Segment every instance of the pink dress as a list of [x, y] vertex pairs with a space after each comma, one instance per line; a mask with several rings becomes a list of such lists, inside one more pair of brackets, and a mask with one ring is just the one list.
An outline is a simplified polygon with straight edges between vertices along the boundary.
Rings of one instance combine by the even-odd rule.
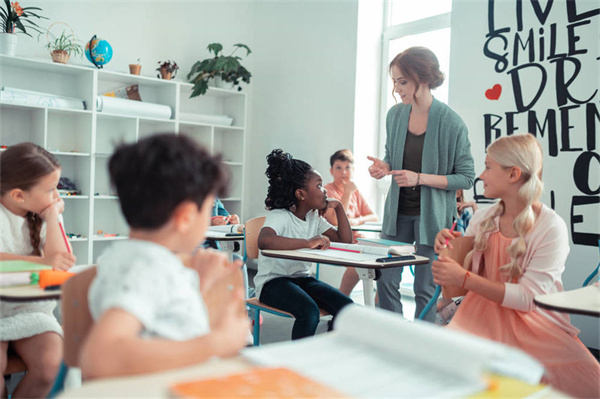
[[[578, 397], [600, 397], [600, 365], [578, 338], [570, 334], [536, 309], [526, 312], [509, 308], [489, 300], [473, 292], [468, 292], [448, 327], [468, 332], [478, 336], [516, 347], [528, 353], [542, 363], [547, 370], [542, 382], [568, 394]], [[485, 265], [479, 274], [493, 281], [505, 282], [507, 278], [499, 271], [500, 266], [509, 263], [510, 258], [506, 250], [512, 240], [503, 236], [499, 230], [489, 236], [488, 249], [484, 254]]]

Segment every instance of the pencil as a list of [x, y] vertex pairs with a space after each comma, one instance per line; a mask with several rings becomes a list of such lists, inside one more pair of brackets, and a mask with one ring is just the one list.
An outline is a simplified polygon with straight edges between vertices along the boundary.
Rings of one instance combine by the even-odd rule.
[[[454, 230], [457, 224], [457, 220], [455, 219], [450, 230], [450, 232], [451, 234]], [[445, 242], [444, 246], [447, 247], [447, 246], [449, 242], [449, 237], [448, 237]]]
[[337, 250], [342, 251], [350, 252], [355, 253], [360, 253], [360, 251], [356, 250], [347, 249], [343, 248], [333, 247], [330, 246], [329, 249]]
[[70, 246], [69, 246], [67, 237], [63, 226], [62, 222], [59, 222], [59, 225], [63, 238], [68, 252], [70, 253], [72, 252]]

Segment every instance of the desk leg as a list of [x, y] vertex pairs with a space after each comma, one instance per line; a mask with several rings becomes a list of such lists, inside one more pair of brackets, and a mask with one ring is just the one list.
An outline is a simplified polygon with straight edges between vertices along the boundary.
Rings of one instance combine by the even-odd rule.
[[375, 277], [375, 269], [365, 269], [356, 267], [357, 273], [363, 284], [363, 290], [364, 300], [365, 306], [374, 307], [373, 281]]

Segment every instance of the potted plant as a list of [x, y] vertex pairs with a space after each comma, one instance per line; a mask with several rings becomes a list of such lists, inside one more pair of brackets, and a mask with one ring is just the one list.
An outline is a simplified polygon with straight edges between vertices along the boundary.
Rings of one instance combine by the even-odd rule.
[[52, 59], [54, 62], [66, 64], [68, 61], [71, 55], [82, 56], [84, 52], [82, 44], [79, 44], [75, 38], [74, 33], [68, 25], [66, 26], [72, 31], [69, 33], [63, 30], [59, 37], [50, 32], [52, 25], [48, 28], [47, 35], [48, 42], [45, 46], [51, 53]]
[[241, 65], [242, 58], [234, 55], [237, 50], [242, 49], [246, 50], [246, 57], [252, 52], [248, 46], [243, 44], [235, 44], [232, 53], [226, 56], [222, 54], [223, 45], [216, 43], [212, 43], [207, 46], [209, 53], [214, 53], [214, 57], [209, 58], [202, 61], [197, 61], [193, 66], [187, 77], [190, 82], [194, 84], [190, 97], [194, 97], [205, 94], [208, 88], [209, 80], [219, 78], [225, 82], [229, 82], [234, 86], [238, 85], [238, 92], [242, 89], [240, 85], [240, 81], [250, 83], [251, 74], [246, 68]]
[[1, 26], [0, 39], [0, 54], [15, 55], [18, 37], [16, 34], [18, 30], [31, 37], [27, 29], [42, 33], [42, 29], [32, 20], [33, 18], [42, 19], [48, 19], [35, 13], [42, 10], [38, 7], [21, 7], [18, 1], [12, 3], [8, 0], [4, 0], [4, 5], [0, 6], [0, 22]]
[[137, 60], [136, 64], [129, 64], [130, 74], [136, 75], [140, 75], [141, 69], [141, 59], [139, 58], [137, 58]]
[[175, 77], [177, 72], [179, 68], [175, 61], [168, 60], [166, 61], [158, 61], [159, 66], [156, 70], [161, 73], [156, 76], [165, 80], [169, 80]]

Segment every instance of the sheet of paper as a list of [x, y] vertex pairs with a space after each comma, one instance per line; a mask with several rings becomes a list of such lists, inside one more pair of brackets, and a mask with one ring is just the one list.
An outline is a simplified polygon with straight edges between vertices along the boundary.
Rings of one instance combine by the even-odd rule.
[[356, 261], [372, 261], [381, 257], [381, 255], [377, 255], [360, 253], [356, 253], [344, 251], [328, 249], [327, 250], [315, 249], [300, 249], [299, 252], [309, 253], [321, 256], [339, 259], [349, 260]]

